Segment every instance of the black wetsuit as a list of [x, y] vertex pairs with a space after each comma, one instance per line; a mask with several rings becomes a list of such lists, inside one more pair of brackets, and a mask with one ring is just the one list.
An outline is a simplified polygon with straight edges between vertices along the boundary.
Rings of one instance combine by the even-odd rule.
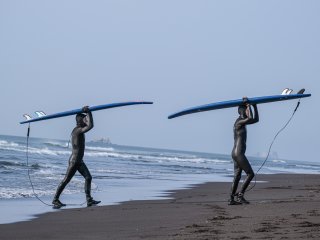
[[[66, 174], [64, 178], [58, 187], [55, 195], [54, 200], [58, 200], [62, 192], [66, 186], [70, 181], [77, 171], [85, 178], [85, 192], [87, 201], [92, 200], [91, 193], [91, 185], [92, 177], [86, 165], [83, 161], [84, 152], [85, 148], [85, 133], [92, 129], [94, 125], [93, 124], [93, 119], [92, 114], [89, 110], [86, 115], [88, 116], [82, 115], [77, 116], [77, 126], [73, 130], [71, 136], [72, 149], [72, 153], [69, 159], [69, 165]], [[87, 123], [83, 122], [85, 117], [87, 119]]]
[[[246, 190], [254, 176], [254, 173], [250, 164], [248, 160], [245, 155], [246, 150], [246, 146], [247, 134], [246, 125], [255, 123], [259, 121], [259, 117], [257, 107], [256, 105], [253, 105], [255, 114], [254, 119], [252, 116], [252, 112], [250, 106], [246, 106], [239, 107], [239, 111], [240, 117], [236, 121], [234, 125], [234, 147], [232, 151], [232, 156], [234, 163], [234, 178], [231, 191], [231, 196], [235, 196], [241, 176], [242, 170], [244, 170], [247, 176], [241, 188], [240, 193], [244, 194]], [[248, 110], [248, 113], [245, 111]]]

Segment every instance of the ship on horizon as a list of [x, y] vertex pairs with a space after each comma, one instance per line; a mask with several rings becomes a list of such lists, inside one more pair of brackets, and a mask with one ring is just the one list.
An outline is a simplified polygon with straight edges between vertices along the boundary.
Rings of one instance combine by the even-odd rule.
[[95, 139], [90, 141], [90, 142], [95, 143], [101, 143], [109, 145], [113, 144], [112, 143], [110, 139], [111, 138], [106, 138], [102, 137], [102, 138]]

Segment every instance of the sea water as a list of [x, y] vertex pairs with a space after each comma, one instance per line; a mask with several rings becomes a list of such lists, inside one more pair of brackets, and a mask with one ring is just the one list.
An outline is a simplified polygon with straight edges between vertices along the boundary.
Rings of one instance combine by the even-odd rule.
[[[167, 192], [171, 190], [185, 188], [191, 185], [211, 181], [232, 181], [233, 169], [233, 163], [230, 155], [225, 155], [210, 153], [191, 152], [128, 146], [124, 146], [97, 141], [87, 141], [84, 160], [93, 177], [92, 188], [92, 196], [98, 200], [102, 200], [102, 204], [116, 204], [124, 201], [135, 200], [159, 199], [166, 196]], [[52, 211], [51, 207], [47, 206], [36, 199], [30, 183], [32, 183], [35, 193], [45, 202], [50, 204], [57, 187], [65, 175], [71, 150], [68, 140], [61, 140], [30, 138], [27, 150], [26, 137], [6, 136], [0, 134], [0, 207], [3, 214], [0, 218], [0, 223], [6, 223], [30, 219], [33, 215], [45, 212]], [[265, 174], [282, 173], [305, 173], [312, 174], [320, 172], [320, 165], [312, 162], [277, 159], [269, 159], [260, 172]], [[78, 172], [65, 189], [61, 197], [62, 201], [73, 207], [81, 207], [85, 199], [83, 178]], [[248, 157], [255, 171], [260, 167], [264, 159], [255, 157]]]

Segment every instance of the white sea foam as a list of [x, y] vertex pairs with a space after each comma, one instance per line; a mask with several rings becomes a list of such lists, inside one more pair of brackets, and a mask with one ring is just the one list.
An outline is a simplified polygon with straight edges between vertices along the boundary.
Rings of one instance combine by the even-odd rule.
[[[55, 155], [53, 156], [61, 155], [65, 155], [70, 154], [70, 150], [63, 151], [53, 150], [50, 149], [46, 147], [44, 148], [39, 148], [29, 147], [28, 150], [29, 153], [34, 154]], [[1, 147], [0, 145], [0, 149], [11, 151], [22, 152], [26, 152], [26, 148], [25, 146], [21, 146], [17, 145], [17, 147], [12, 147], [8, 145], [7, 146], [3, 145]], [[14, 146], [13, 144], [12, 146]]]
[[309, 169], [316, 170], [320, 171], [320, 166], [316, 166], [306, 165], [301, 165], [298, 164], [294, 166], [300, 168], [305, 169]]
[[[285, 173], [302, 174], [318, 174], [320, 171], [319, 169], [314, 169], [294, 168], [287, 168], [273, 167], [269, 167], [265, 169], [269, 171], [270, 171], [271, 174], [276, 173]], [[262, 171], [263, 173], [265, 172], [263, 171]]]
[[46, 142], [43, 144], [46, 144], [50, 146], [54, 146], [66, 148], [68, 147], [68, 143], [67, 142], [63, 144], [64, 143], [54, 142]]
[[38, 175], [52, 175], [56, 174], [56, 171], [54, 169], [48, 168], [41, 168], [40, 170], [35, 173]]
[[[0, 188], [0, 199], [6, 199], [21, 198], [25, 198], [34, 197], [34, 194], [32, 190], [15, 188]], [[42, 190], [36, 189], [35, 192], [39, 197], [44, 196], [52, 195], [55, 194], [55, 190], [57, 190], [53, 188], [52, 190]], [[75, 189], [66, 188], [63, 192], [63, 194], [70, 194], [79, 193], [83, 190], [81, 188]]]
[[[21, 188], [9, 188], [1, 187], [0, 190], [0, 200], [1, 198], [4, 199], [19, 198], [26, 197], [33, 197], [34, 195], [33, 191], [31, 189]], [[39, 196], [50, 195], [54, 194], [54, 190], [50, 191], [51, 190], [36, 190], [36, 194]]]
[[132, 154], [117, 152], [86, 152], [85, 155], [91, 157], [109, 157], [122, 159], [129, 160], [141, 161], [160, 162], [158, 163], [167, 162], [174, 162], [195, 163], [209, 163], [222, 164], [229, 163], [229, 161], [227, 160], [214, 159], [204, 158], [189, 158], [185, 157], [169, 156], [161, 155], [163, 156], [152, 156], [148, 155]]
[[96, 169], [95, 171], [99, 173], [126, 173], [126, 172], [118, 170], [104, 169]]
[[13, 151], [20, 152], [25, 152], [25, 149], [21, 148], [11, 147], [7, 146], [9, 147], [5, 146], [0, 146], [0, 149], [3, 150]]
[[72, 151], [68, 150], [64, 151], [60, 150], [52, 150], [46, 147], [44, 148], [29, 148], [29, 153], [33, 154], [37, 154], [42, 155], [42, 154], [47, 155], [51, 155], [55, 156], [60, 155], [70, 155], [70, 152]]
[[[61, 150], [53, 150], [47, 147], [39, 148], [38, 148], [30, 146], [28, 148], [28, 152], [32, 154], [36, 154], [53, 155], [55, 156], [60, 155], [66, 155], [71, 153], [70, 149], [66, 149], [65, 151]], [[4, 140], [0, 140], [0, 149], [4, 150], [20, 152], [26, 152], [27, 148], [26, 149], [26, 145], [21, 145], [17, 143], [13, 142], [9, 142]], [[59, 145], [63, 146], [64, 145], [58, 144], [55, 145]]]
[[4, 146], [5, 147], [16, 147], [20, 145], [18, 144], [13, 142], [9, 142], [4, 140], [0, 140], [0, 147]]
[[286, 161], [282, 160], [272, 160], [272, 162], [277, 163], [286, 163]]
[[86, 146], [86, 150], [97, 151], [103, 152], [107, 152], [114, 151], [114, 148], [110, 147], [107, 148], [103, 147], [98, 147]]
[[[168, 184], [173, 185], [177, 182], [183, 182], [200, 178], [204, 175], [208, 174], [214, 181], [221, 175], [232, 175], [233, 171], [233, 165], [231, 159], [225, 158], [220, 158], [220, 155], [156, 150], [144, 148], [139, 148], [95, 145], [91, 143], [86, 146], [85, 157], [86, 162], [95, 182], [99, 184], [99, 191], [104, 191], [108, 192], [111, 188], [119, 189], [124, 186], [127, 187], [135, 186], [161, 180], [157, 185], [162, 185], [164, 180], [168, 180]], [[29, 149], [29, 159], [31, 167], [31, 178], [36, 188], [36, 192], [39, 196], [50, 195], [52, 196], [60, 182], [64, 177], [68, 164], [68, 159], [71, 153], [71, 148], [67, 149], [65, 141], [47, 140], [40, 141], [40, 140], [30, 142]], [[27, 179], [27, 174], [25, 170], [25, 159], [26, 147], [23, 143], [23, 139], [5, 138], [0, 141], [0, 151], [5, 153], [1, 159], [2, 163], [1, 170], [5, 173], [0, 175], [0, 198], [15, 198], [32, 197], [33, 194]], [[297, 161], [293, 163], [275, 158], [269, 162], [272, 167], [265, 166], [261, 172], [268, 173], [293, 172], [320, 173], [320, 164], [319, 166]], [[63, 194], [84, 193], [84, 179], [78, 172], [65, 190]], [[97, 185], [92, 184], [92, 189], [97, 189]], [[7, 170], [7, 166], [12, 166], [10, 170]], [[253, 165], [255, 169], [260, 166]]]

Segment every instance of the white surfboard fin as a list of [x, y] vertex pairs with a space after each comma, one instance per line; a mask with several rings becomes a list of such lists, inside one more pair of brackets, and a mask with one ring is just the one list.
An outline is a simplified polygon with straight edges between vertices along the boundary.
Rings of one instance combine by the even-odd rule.
[[304, 94], [305, 90], [304, 88], [300, 90], [299, 90], [297, 94]]
[[43, 117], [47, 115], [42, 111], [35, 111], [35, 113], [37, 116], [38, 117]]
[[285, 88], [282, 92], [281, 95], [287, 95], [287, 93], [289, 90], [289, 88]]
[[289, 95], [294, 91], [292, 89], [286, 88], [282, 91], [281, 95]]
[[23, 117], [27, 118], [25, 119], [27, 120], [31, 120], [33, 118], [31, 116], [27, 114], [23, 114]]
[[294, 90], [290, 89], [287, 91], [287, 95], [290, 95], [293, 91]]

